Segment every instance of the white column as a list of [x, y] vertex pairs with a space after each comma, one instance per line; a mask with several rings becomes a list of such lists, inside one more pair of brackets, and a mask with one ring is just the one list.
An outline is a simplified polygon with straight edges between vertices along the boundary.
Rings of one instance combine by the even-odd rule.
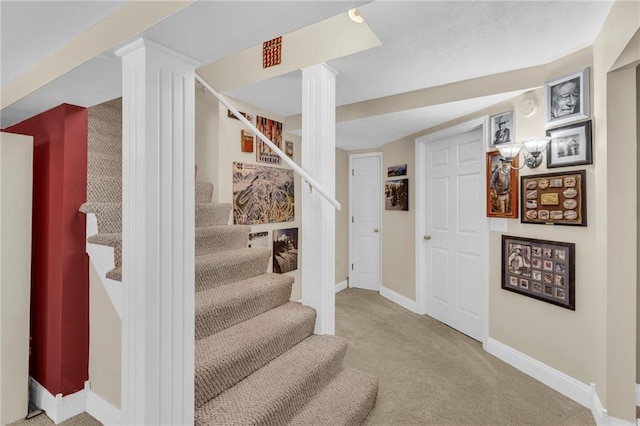
[[122, 359], [122, 424], [132, 425], [192, 424], [194, 413], [194, 240], [195, 217], [194, 180], [194, 72], [196, 62], [147, 40], [140, 39], [119, 50], [123, 66], [123, 272]]
[[[335, 208], [316, 191], [311, 192], [308, 185], [303, 182], [302, 195], [302, 221], [303, 231], [301, 235], [302, 288], [302, 303], [316, 309], [317, 315], [315, 334], [335, 334]], [[330, 195], [335, 196], [335, 84], [336, 72], [325, 64], [320, 64], [302, 69], [302, 166]]]

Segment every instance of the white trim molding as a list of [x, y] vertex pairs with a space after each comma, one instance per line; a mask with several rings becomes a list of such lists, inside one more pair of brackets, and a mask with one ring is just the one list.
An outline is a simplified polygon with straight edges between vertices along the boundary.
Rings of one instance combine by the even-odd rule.
[[46, 414], [56, 425], [68, 419], [81, 413], [85, 412], [86, 392], [90, 382], [85, 382], [85, 388], [75, 393], [64, 396], [60, 393], [53, 396], [46, 388], [36, 381], [33, 377], [29, 377], [29, 391], [30, 399], [35, 406], [45, 411]]
[[636, 384], [636, 406], [640, 406], [640, 384]]
[[588, 385], [527, 355], [512, 348], [492, 338], [488, 338], [483, 347], [489, 353], [562, 394], [583, 406], [591, 410], [595, 423], [599, 426], [632, 426], [633, 423], [609, 416], [606, 409], [602, 405], [598, 395], [596, 385], [592, 383]]
[[335, 288], [335, 292], [337, 293], [344, 290], [348, 288], [348, 282], [347, 280], [343, 280], [342, 282], [336, 284]]
[[388, 288], [381, 284], [380, 289], [380, 295], [410, 311], [417, 314], [421, 314], [418, 312], [416, 302]]
[[117, 425], [122, 425], [121, 416], [121, 410], [110, 403], [89, 388], [85, 387], [86, 391], [86, 407], [85, 411], [106, 426]]

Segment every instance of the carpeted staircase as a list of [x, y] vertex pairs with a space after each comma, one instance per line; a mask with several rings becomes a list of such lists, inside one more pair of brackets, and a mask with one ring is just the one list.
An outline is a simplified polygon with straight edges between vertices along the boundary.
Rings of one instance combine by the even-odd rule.
[[[349, 425], [362, 423], [375, 403], [377, 392], [377, 378], [341, 365], [348, 345], [343, 338], [313, 335], [316, 314], [314, 309], [289, 301], [293, 280], [291, 276], [265, 273], [272, 252], [266, 248], [247, 248], [250, 226], [228, 225], [231, 204], [213, 203], [213, 187], [210, 183], [196, 182], [195, 285], [196, 289], [195, 406], [195, 424], [201, 425], [284, 424], [307, 425]], [[121, 101], [117, 99], [89, 109], [88, 200], [80, 211], [97, 215], [99, 233], [88, 238], [88, 242], [114, 247], [115, 267], [106, 277], [121, 281], [122, 250], [121, 245], [121, 169]]]

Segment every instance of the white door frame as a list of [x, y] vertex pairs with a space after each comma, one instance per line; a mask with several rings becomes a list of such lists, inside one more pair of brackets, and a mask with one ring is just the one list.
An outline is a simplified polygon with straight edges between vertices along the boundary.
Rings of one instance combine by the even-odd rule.
[[[482, 128], [482, 149], [485, 150], [487, 145], [489, 118], [484, 116], [437, 132], [420, 137], [415, 140], [416, 200], [416, 237], [415, 241], [416, 259], [416, 307], [419, 314], [426, 314], [426, 304], [427, 290], [426, 273], [424, 261], [426, 254], [426, 244], [423, 237], [426, 233], [426, 222], [425, 218], [426, 206], [426, 171], [424, 167], [426, 156], [426, 144], [434, 142], [479, 128]], [[481, 306], [483, 310], [482, 339], [483, 344], [487, 342], [489, 326], [489, 268], [487, 255], [487, 260], [483, 266], [483, 271], [478, 275], [481, 279], [481, 293], [482, 297]], [[484, 235], [486, 236], [483, 249], [485, 253], [489, 253], [489, 222], [485, 218], [484, 225]]]
[[349, 215], [348, 219], [349, 223], [349, 251], [348, 268], [349, 284], [351, 281], [351, 276], [353, 260], [353, 222], [352, 222], [354, 201], [352, 184], [353, 186], [352, 178], [353, 162], [353, 158], [378, 157], [380, 161], [380, 172], [378, 175], [378, 181], [377, 186], [379, 189], [380, 198], [381, 202], [379, 207], [380, 209], [380, 238], [379, 263], [378, 261], [380, 282], [378, 284], [378, 291], [380, 291], [382, 284], [382, 239], [384, 230], [382, 226], [382, 206], [384, 202], [384, 197], [382, 197], [382, 172], [383, 156], [382, 152], [371, 152], [373, 153], [353, 154], [349, 155], [348, 175], [349, 183]]

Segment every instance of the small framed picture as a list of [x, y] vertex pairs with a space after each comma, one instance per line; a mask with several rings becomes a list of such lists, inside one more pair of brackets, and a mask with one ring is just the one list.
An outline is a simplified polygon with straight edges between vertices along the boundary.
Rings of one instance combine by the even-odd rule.
[[[570, 310], [575, 310], [575, 243], [569, 243], [502, 235], [502, 288], [517, 293], [566, 308]], [[533, 247], [542, 248], [543, 258], [532, 257]], [[555, 262], [552, 255], [563, 252], [563, 262]], [[543, 265], [542, 270], [537, 268], [541, 261]]]
[[551, 127], [570, 123], [584, 119], [589, 118], [589, 89], [590, 85], [589, 74], [589, 68], [587, 67], [574, 73], [545, 83], [547, 103], [547, 127]]
[[489, 148], [494, 147], [501, 144], [514, 142], [515, 135], [514, 116], [513, 111], [507, 111], [490, 117], [490, 139], [489, 137], [490, 144]]
[[505, 160], [500, 155], [499, 151], [491, 151], [486, 153], [486, 181], [487, 187], [486, 191], [487, 197], [486, 203], [487, 213], [487, 217], [511, 218], [518, 218], [518, 169], [518, 158], [513, 159], [513, 167]]
[[[592, 164], [592, 135], [591, 120], [553, 129], [547, 130], [546, 135], [552, 138], [547, 147], [547, 167], [550, 168], [570, 166]], [[565, 181], [565, 186], [575, 186], [575, 182]]]
[[401, 165], [397, 165], [386, 168], [388, 169], [387, 173], [388, 177], [405, 176], [407, 173], [407, 164], [403, 164]]
[[292, 141], [285, 141], [285, 153], [289, 158], [293, 159], [294, 157], [294, 145]]

